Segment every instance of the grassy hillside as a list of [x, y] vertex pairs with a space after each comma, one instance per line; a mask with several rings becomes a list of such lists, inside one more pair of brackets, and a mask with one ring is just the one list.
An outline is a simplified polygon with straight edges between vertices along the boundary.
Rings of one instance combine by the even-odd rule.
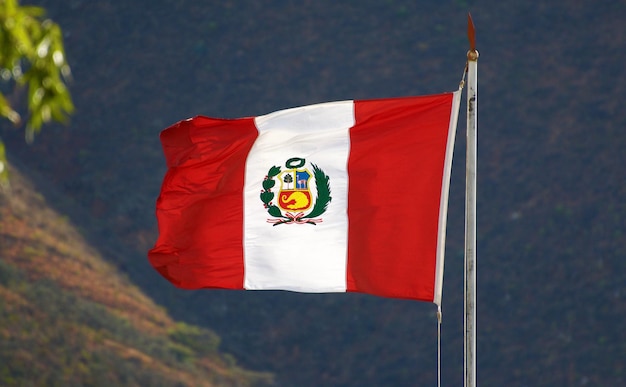
[[177, 322], [89, 246], [68, 218], [52, 210], [45, 199], [19, 171], [12, 169], [11, 174], [12, 190], [0, 192], [0, 386], [43, 385], [114, 385], [243, 386], [271, 382], [269, 374], [251, 372], [236, 366], [234, 358], [219, 351], [220, 338], [210, 330]]

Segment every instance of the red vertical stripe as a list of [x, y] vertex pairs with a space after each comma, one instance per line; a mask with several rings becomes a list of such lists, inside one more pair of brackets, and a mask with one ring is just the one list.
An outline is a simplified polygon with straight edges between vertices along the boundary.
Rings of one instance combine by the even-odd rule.
[[348, 204], [348, 216], [349, 220], [347, 290], [389, 297], [415, 299], [433, 302], [434, 294], [439, 210], [447, 140], [453, 97], [452, 93], [432, 96], [362, 101], [355, 102], [355, 125], [351, 130], [351, 146], [348, 164], [349, 183]]
[[147, 256], [155, 269], [178, 287], [191, 289], [204, 287], [242, 289], [244, 272], [243, 251], [243, 190], [246, 158], [258, 134], [253, 119], [223, 120], [201, 117], [179, 122], [162, 132], [161, 139], [168, 167], [157, 204], [157, 216], [159, 227], [159, 238]]

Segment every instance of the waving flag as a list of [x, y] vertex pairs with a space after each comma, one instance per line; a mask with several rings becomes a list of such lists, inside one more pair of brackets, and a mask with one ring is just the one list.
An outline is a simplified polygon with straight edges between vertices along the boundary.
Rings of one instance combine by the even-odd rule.
[[332, 102], [278, 111], [264, 116], [236, 119], [218, 119], [199, 116], [176, 123], [162, 132], [161, 139], [168, 168], [157, 203], [159, 237], [148, 255], [153, 267], [176, 286], [187, 289], [210, 288], [261, 290], [277, 289], [304, 292], [359, 292], [388, 297], [422, 300], [440, 304], [442, 283], [448, 189], [460, 95], [455, 92], [437, 95], [374, 100]]

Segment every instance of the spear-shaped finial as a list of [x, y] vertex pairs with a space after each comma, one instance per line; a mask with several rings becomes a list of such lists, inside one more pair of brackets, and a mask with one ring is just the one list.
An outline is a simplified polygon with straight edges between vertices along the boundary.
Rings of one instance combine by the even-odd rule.
[[470, 49], [467, 54], [468, 60], [472, 61], [476, 61], [479, 55], [477, 50], [476, 50], [475, 27], [470, 13], [468, 11], [468, 37], [470, 45]]

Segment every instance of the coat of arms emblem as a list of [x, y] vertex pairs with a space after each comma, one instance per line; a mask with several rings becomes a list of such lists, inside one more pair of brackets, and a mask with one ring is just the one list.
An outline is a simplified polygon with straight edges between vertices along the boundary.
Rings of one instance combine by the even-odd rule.
[[[263, 188], [260, 194], [261, 201], [268, 212], [273, 218], [266, 220], [276, 226], [282, 224], [316, 224], [322, 222], [322, 218], [317, 218], [324, 213], [331, 200], [329, 178], [316, 164], [311, 164], [309, 169], [306, 164], [306, 160], [302, 158], [291, 158], [286, 161], [284, 171], [278, 165], [270, 168], [262, 183]], [[279, 183], [279, 189], [277, 194], [271, 190], [276, 186], [276, 179]], [[313, 197], [312, 188], [316, 193]], [[274, 199], [277, 199], [275, 204]]]

